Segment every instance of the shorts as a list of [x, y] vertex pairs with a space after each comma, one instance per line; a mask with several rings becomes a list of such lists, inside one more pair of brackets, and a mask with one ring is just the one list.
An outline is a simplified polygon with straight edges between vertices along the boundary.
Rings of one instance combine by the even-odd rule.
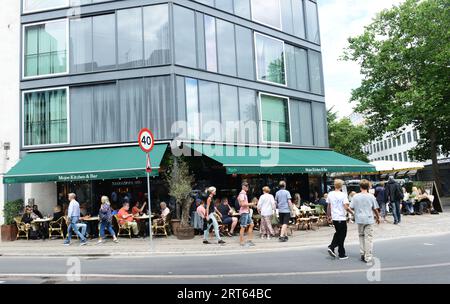
[[281, 225], [288, 225], [289, 223], [290, 217], [291, 219], [291, 214], [289, 213], [279, 213], [279, 221]]
[[253, 224], [253, 221], [249, 213], [242, 213], [240, 217], [240, 226], [243, 228], [245, 228], [250, 225]]
[[226, 217], [222, 219], [222, 224], [227, 225], [232, 224], [233, 220], [232, 217]]

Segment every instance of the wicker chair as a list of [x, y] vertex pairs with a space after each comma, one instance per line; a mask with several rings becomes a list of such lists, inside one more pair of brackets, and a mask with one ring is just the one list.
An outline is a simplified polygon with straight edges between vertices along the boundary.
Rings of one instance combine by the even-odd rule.
[[22, 237], [26, 238], [28, 241], [29, 237], [29, 234], [30, 226], [22, 222], [22, 218], [19, 216], [17, 217], [15, 217], [14, 220], [18, 229], [18, 234], [17, 232], [16, 240]]
[[[118, 227], [118, 231], [117, 236], [128, 236], [130, 239], [132, 236], [131, 227], [126, 224], [126, 221], [124, 224], [120, 224], [119, 217], [117, 214], [113, 216], [116, 220]], [[123, 233], [124, 232], [126, 233]]]
[[[66, 220], [65, 221], [65, 217], [60, 217], [59, 219], [55, 221], [51, 221], [49, 224], [48, 233], [49, 233], [49, 237], [56, 236], [60, 237], [64, 239], [63, 225]], [[57, 235], [53, 235], [54, 232], [57, 232]]]
[[170, 226], [171, 214], [169, 213], [166, 217], [166, 219], [165, 220], [159, 219], [155, 220], [152, 225], [152, 229], [154, 237], [155, 236], [163, 236], [167, 237], [169, 235], [170, 231]]

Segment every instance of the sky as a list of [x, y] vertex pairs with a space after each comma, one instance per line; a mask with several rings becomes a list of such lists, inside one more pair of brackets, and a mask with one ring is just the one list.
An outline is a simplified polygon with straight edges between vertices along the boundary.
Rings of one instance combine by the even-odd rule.
[[340, 61], [339, 58], [347, 44], [347, 38], [358, 35], [363, 33], [364, 26], [370, 24], [376, 13], [384, 9], [389, 8], [402, 2], [401, 0], [318, 0], [322, 50], [324, 74], [326, 103], [328, 109], [334, 106], [334, 110], [337, 111], [340, 117], [345, 117], [350, 115], [353, 111], [353, 105], [348, 102], [351, 96], [351, 90], [358, 87], [362, 78], [359, 72], [359, 66], [357, 63]]

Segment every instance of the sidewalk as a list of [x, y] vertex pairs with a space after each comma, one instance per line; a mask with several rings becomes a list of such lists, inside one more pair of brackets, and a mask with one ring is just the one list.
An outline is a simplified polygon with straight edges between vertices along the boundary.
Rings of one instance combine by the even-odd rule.
[[[243, 248], [239, 246], [239, 237], [225, 237], [226, 244], [221, 246], [216, 244], [204, 245], [200, 236], [196, 236], [193, 240], [179, 240], [172, 236], [165, 238], [155, 238], [153, 242], [154, 248], [151, 253], [149, 238], [143, 239], [134, 239], [120, 238], [119, 244], [115, 244], [109, 238], [105, 244], [96, 245], [96, 240], [90, 241], [87, 246], [79, 246], [78, 240], [74, 239], [71, 246], [63, 246], [63, 240], [22, 240], [11, 242], [0, 242], [0, 256], [112, 256], [193, 255], [241, 254], [247, 252], [261, 252], [287, 250], [316, 246], [326, 247], [329, 243], [334, 232], [333, 227], [321, 227], [317, 229], [314, 225], [314, 230], [306, 231], [298, 231], [294, 230], [293, 237], [290, 237], [288, 242], [280, 243], [277, 238], [269, 240], [259, 238], [259, 232], [256, 230], [254, 239], [255, 247]], [[389, 223], [378, 225], [375, 230], [375, 240], [400, 238], [425, 235], [450, 233], [450, 207], [444, 207], [445, 212], [438, 215], [404, 216], [400, 225], [393, 225], [392, 216], [388, 217]], [[358, 243], [357, 224], [349, 224], [346, 244]]]

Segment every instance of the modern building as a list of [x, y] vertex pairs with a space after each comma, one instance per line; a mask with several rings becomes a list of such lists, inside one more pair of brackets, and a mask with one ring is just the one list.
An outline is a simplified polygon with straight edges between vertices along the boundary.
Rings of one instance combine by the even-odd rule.
[[3, 224], [3, 208], [5, 200], [14, 200], [22, 197], [22, 185], [18, 184], [5, 185], [2, 183], [4, 174], [19, 160], [19, 154], [20, 150], [19, 139], [20, 111], [19, 82], [20, 78], [19, 73], [20, 58], [18, 50], [20, 49], [20, 31], [21, 27], [19, 9], [20, 11], [20, 2], [15, 0], [4, 0], [0, 12], [0, 35], [1, 39], [0, 50], [0, 65], [2, 68], [0, 75], [0, 102], [1, 106], [0, 117], [0, 225]]
[[117, 204], [126, 196], [145, 200], [145, 157], [137, 145], [137, 132], [144, 127], [152, 128], [157, 143], [151, 154], [153, 173], [151, 197], [156, 201], [168, 199], [164, 181], [161, 177], [167, 167], [166, 160], [172, 152], [167, 146], [175, 140], [177, 146], [201, 156], [188, 158], [199, 189], [212, 184], [223, 190], [222, 195], [233, 195], [244, 178], [250, 182], [255, 196], [266, 183], [273, 187], [280, 179], [287, 179], [291, 188], [306, 197], [312, 192], [322, 192], [325, 173], [340, 171], [367, 171], [373, 167], [329, 150], [327, 128], [317, 3], [311, 0], [213, 0], [206, 1], [168, 0], [133, 0], [111, 1], [87, 0], [57, 0], [53, 1], [23, 0], [21, 4], [20, 65], [13, 71], [20, 71], [20, 95], [13, 98], [15, 106], [21, 105], [13, 119], [20, 119], [20, 140], [13, 148], [21, 151], [21, 161], [4, 177], [7, 184], [25, 184], [24, 198], [38, 204], [46, 214], [71, 191], [77, 192], [80, 202], [89, 203], [94, 210], [101, 194], [110, 195]]

